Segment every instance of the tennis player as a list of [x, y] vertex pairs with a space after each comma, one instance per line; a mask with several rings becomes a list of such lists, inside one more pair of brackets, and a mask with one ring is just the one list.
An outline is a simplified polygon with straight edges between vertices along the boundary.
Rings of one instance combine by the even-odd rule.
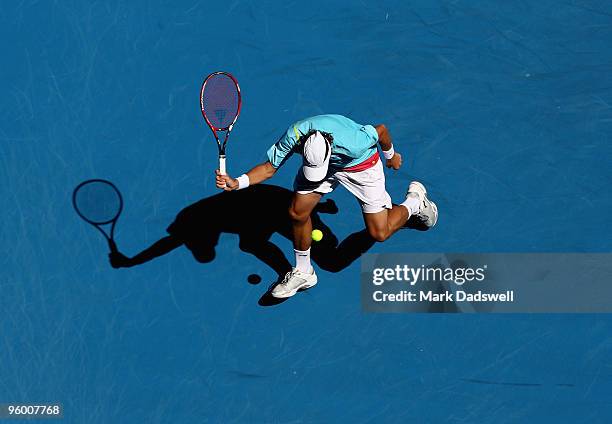
[[291, 297], [299, 290], [309, 288], [317, 284], [317, 277], [310, 260], [310, 254], [312, 226], [310, 215], [324, 194], [330, 193], [340, 184], [355, 196], [360, 203], [366, 227], [370, 235], [379, 242], [384, 241], [404, 225], [413, 214], [427, 227], [432, 227], [437, 223], [438, 214], [436, 205], [428, 199], [426, 189], [421, 183], [414, 181], [409, 184], [405, 200], [398, 205], [393, 205], [385, 186], [385, 179], [382, 162], [377, 148], [379, 144], [387, 166], [396, 170], [402, 166], [401, 154], [395, 152], [389, 132], [384, 125], [361, 125], [342, 115], [319, 115], [293, 123], [283, 135], [267, 152], [268, 160], [236, 178], [216, 172], [216, 186], [227, 191], [239, 190], [271, 178], [294, 152], [303, 155], [303, 162], [294, 181], [294, 195], [289, 211], [293, 224], [293, 234], [295, 258], [295, 266], [271, 292], [272, 296], [279, 298]]

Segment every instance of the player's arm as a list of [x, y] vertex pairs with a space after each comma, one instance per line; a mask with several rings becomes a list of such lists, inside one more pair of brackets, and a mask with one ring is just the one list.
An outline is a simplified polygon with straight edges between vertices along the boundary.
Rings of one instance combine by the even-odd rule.
[[238, 178], [233, 178], [228, 175], [221, 175], [218, 169], [216, 172], [216, 184], [217, 188], [223, 189], [226, 191], [232, 191], [246, 186], [260, 183], [272, 177], [276, 173], [276, 168], [268, 161], [256, 166]]
[[399, 153], [394, 151], [394, 149], [390, 133], [384, 124], [374, 126], [378, 134], [379, 141], [378, 141], [386, 160], [386, 166], [395, 170], [399, 169], [402, 164], [402, 159]]
[[235, 179], [232, 178], [227, 175], [221, 175], [217, 170], [216, 175], [216, 187], [228, 191], [240, 189], [262, 182], [272, 177], [280, 166], [294, 153], [300, 134], [299, 123], [295, 123], [287, 129], [287, 130], [275, 144], [271, 146], [267, 152], [268, 161], [258, 165], [246, 173]]

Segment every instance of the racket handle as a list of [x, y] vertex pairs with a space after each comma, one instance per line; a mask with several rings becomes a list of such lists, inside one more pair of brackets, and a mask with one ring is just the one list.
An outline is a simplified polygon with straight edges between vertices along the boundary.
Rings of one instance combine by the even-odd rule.
[[113, 239], [108, 239], [108, 243], [111, 253], [115, 253], [119, 251], [118, 250], [116, 244]]
[[228, 174], [226, 172], [226, 156], [224, 155], [219, 155], [219, 168], [220, 174], [224, 175]]

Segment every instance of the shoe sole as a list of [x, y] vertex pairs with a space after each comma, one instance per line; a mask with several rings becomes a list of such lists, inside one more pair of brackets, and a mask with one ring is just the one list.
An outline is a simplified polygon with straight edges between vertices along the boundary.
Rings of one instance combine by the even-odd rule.
[[297, 287], [291, 291], [284, 293], [280, 295], [276, 295], [271, 292], [272, 297], [280, 299], [287, 298], [294, 296], [298, 291], [305, 290], [315, 286], [318, 282], [319, 281], [315, 281], [315, 282], [311, 284], [309, 283], [305, 283], [302, 285]]

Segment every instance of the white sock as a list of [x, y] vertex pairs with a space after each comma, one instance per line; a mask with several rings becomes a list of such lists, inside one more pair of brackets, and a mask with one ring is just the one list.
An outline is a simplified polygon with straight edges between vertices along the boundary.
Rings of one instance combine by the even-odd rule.
[[296, 268], [300, 271], [306, 273], [312, 273], [312, 268], [310, 260], [310, 247], [307, 251], [302, 251], [294, 249], [296, 261]]
[[416, 214], [419, 212], [420, 202], [421, 204], [419, 197], [416, 195], [409, 194], [404, 202], [401, 203], [401, 205], [407, 208], [410, 214], [411, 215]]

